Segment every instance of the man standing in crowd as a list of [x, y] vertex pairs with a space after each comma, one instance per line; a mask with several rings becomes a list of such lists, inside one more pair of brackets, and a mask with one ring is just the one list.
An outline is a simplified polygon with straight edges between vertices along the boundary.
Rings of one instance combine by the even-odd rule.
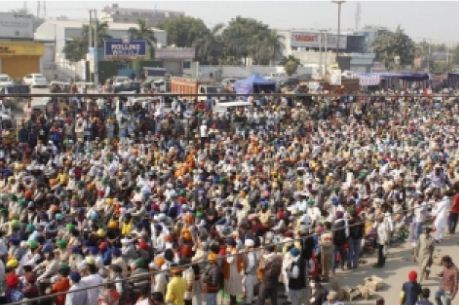
[[221, 287], [221, 275], [222, 271], [217, 263], [218, 256], [215, 252], [210, 252], [208, 256], [208, 264], [207, 269], [204, 276], [204, 281], [206, 288], [205, 287], [206, 295], [206, 305], [217, 305], [217, 294]]
[[415, 305], [418, 300], [420, 295], [421, 295], [422, 290], [420, 285], [417, 281], [417, 273], [414, 271], [410, 271], [408, 275], [408, 277], [409, 281], [404, 283], [402, 287], [401, 296], [400, 305]]
[[429, 279], [430, 272], [430, 268], [433, 260], [434, 244], [432, 237], [430, 233], [431, 232], [431, 228], [425, 225], [424, 229], [424, 233], [420, 235], [417, 244], [415, 251], [415, 259], [417, 262], [420, 269], [420, 277], [419, 282], [421, 283], [425, 280]]
[[245, 304], [248, 305], [254, 301], [254, 297], [255, 287], [257, 283], [256, 272], [258, 264], [258, 260], [257, 255], [254, 249], [255, 243], [253, 239], [247, 238], [245, 241], [246, 252], [244, 255], [244, 276], [243, 280], [245, 296]]
[[456, 230], [457, 222], [458, 224], [459, 206], [459, 192], [457, 192], [452, 199], [452, 203], [450, 209], [448, 220], [448, 226], [449, 232], [450, 234], [454, 234]]
[[167, 293], [165, 297], [166, 303], [176, 305], [185, 305], [184, 299], [187, 288], [187, 284], [186, 280], [182, 276], [182, 269], [176, 266], [172, 266], [170, 272], [172, 277], [169, 282], [167, 288]]
[[305, 299], [306, 295], [306, 289], [307, 285], [306, 280], [306, 263], [300, 254], [302, 252], [297, 248], [293, 248], [289, 250], [293, 260], [290, 265], [286, 266], [286, 271], [288, 278], [289, 298], [292, 305], [301, 305]]
[[88, 301], [88, 296], [86, 291], [82, 290], [83, 291], [79, 290], [85, 287], [80, 284], [81, 277], [79, 273], [77, 272], [71, 272], [69, 276], [72, 284], [70, 287], [65, 299], [65, 305], [85, 305], [89, 304]]
[[384, 267], [386, 258], [385, 255], [385, 246], [386, 248], [389, 242], [389, 238], [387, 226], [385, 221], [384, 220], [385, 217], [384, 214], [380, 214], [376, 216], [375, 230], [376, 228], [376, 240], [378, 255], [377, 262], [375, 266], [375, 267], [380, 268]]
[[282, 257], [275, 252], [275, 246], [268, 246], [265, 248], [265, 252], [261, 257], [259, 265], [260, 280], [260, 284], [257, 305], [265, 305], [266, 298], [269, 298], [272, 305], [277, 305], [277, 289], [279, 285], [279, 277], [281, 273], [282, 265]]
[[451, 305], [453, 300], [454, 300], [458, 291], [459, 271], [455, 264], [453, 262], [450, 256], [446, 255], [441, 258], [441, 265], [443, 266], [443, 270], [440, 274], [441, 279], [439, 287], [435, 294], [436, 305]]

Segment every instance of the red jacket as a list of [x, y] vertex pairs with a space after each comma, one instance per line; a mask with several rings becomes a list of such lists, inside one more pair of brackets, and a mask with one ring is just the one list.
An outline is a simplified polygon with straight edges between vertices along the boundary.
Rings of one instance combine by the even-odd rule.
[[[68, 291], [70, 287], [70, 282], [68, 278], [66, 277], [61, 277], [53, 284], [52, 289], [53, 292], [61, 292]], [[66, 294], [63, 294], [56, 297], [56, 305], [65, 305]]]
[[450, 211], [453, 213], [459, 213], [459, 193], [457, 193], [453, 198], [453, 200]]

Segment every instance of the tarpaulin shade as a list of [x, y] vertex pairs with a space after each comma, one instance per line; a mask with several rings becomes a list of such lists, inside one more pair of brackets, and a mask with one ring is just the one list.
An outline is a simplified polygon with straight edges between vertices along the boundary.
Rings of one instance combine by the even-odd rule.
[[235, 90], [237, 94], [243, 94], [258, 93], [262, 91], [266, 92], [270, 92], [275, 91], [276, 86], [276, 82], [272, 80], [268, 80], [258, 75], [253, 75], [248, 78], [236, 81], [234, 85]]

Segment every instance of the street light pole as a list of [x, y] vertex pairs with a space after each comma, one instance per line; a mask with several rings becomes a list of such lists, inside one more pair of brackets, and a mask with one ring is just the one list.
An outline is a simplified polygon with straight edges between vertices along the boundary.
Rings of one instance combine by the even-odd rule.
[[99, 84], [99, 80], [98, 61], [98, 38], [99, 40], [98, 33], [98, 27], [97, 10], [93, 10], [95, 23], [94, 21], [94, 55], [93, 53], [94, 59], [93, 57], [94, 63], [94, 82], [97, 88]]
[[338, 62], [339, 51], [341, 34], [341, 5], [346, 2], [343, 0], [333, 0], [332, 2], [338, 5], [338, 22], [337, 37], [336, 58]]

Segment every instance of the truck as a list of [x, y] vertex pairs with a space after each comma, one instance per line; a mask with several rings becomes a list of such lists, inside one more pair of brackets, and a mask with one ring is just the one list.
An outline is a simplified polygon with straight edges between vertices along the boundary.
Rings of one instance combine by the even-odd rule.
[[[220, 84], [215, 82], [209, 81], [204, 81], [196, 79], [185, 78], [181, 77], [171, 77], [170, 83], [170, 87], [171, 93], [184, 94], [205, 94], [202, 96], [198, 96], [196, 99], [200, 101], [204, 101], [208, 98], [204, 95], [211, 94], [220, 93], [224, 93], [224, 87]], [[186, 98], [194, 100], [196, 98], [192, 96], [188, 97], [184, 96]], [[217, 98], [220, 100], [226, 100], [225, 96]]]

